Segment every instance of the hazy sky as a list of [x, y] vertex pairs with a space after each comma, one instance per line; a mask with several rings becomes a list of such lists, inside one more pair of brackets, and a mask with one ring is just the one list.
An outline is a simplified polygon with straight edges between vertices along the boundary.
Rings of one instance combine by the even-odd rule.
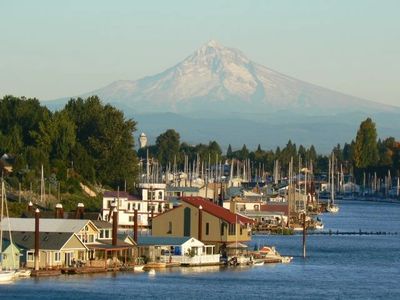
[[125, 79], [136, 79], [157, 73], [179, 62], [208, 40], [215, 39], [224, 45], [239, 49], [254, 61], [293, 77], [356, 96], [385, 103], [400, 105], [400, 0], [383, 0], [289, 1], [232, 1], [203, 0], [199, 1], [148, 0], [138, 1], [12, 1], [0, 0], [0, 96], [11, 94], [38, 98], [43, 100], [76, 95], [102, 87], [116, 80]]

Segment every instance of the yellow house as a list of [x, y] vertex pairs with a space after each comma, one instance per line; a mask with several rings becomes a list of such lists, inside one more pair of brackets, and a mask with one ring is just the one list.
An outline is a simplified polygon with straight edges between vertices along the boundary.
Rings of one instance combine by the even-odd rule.
[[[86, 260], [88, 249], [75, 233], [61, 232], [40, 232], [39, 237], [39, 268], [55, 268], [72, 266], [74, 262], [79, 262], [77, 261], [85, 262]], [[25, 267], [34, 268], [34, 254], [35, 232], [19, 232], [13, 231], [12, 235], [14, 243], [19, 247], [23, 249], [22, 254], [21, 262]]]
[[152, 236], [190, 237], [194, 237], [206, 244], [213, 244], [217, 246], [230, 243], [241, 242], [246, 242], [251, 240], [251, 225], [254, 221], [251, 219], [239, 214], [231, 212], [231, 211], [213, 203], [207, 199], [199, 197], [182, 197], [180, 206], [154, 217], [152, 227]]

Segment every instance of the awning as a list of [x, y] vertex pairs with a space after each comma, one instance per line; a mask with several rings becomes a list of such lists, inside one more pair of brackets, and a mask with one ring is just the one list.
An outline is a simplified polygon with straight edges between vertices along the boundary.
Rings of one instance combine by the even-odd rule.
[[226, 246], [226, 248], [233, 249], [243, 249], [248, 248], [248, 246], [244, 244], [237, 242], [238, 243], [234, 242], [236, 243], [231, 243]]

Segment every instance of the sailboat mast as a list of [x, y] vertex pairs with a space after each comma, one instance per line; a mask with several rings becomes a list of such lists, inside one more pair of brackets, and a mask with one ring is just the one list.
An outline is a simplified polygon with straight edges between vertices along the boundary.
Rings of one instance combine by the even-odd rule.
[[335, 172], [334, 167], [335, 164], [334, 163], [335, 158], [334, 157], [334, 153], [332, 153], [331, 171], [332, 172], [331, 175], [331, 181], [332, 179], [331, 186], [331, 205], [335, 204], [334, 203], [334, 183], [335, 181], [334, 176], [335, 178], [334, 170]]

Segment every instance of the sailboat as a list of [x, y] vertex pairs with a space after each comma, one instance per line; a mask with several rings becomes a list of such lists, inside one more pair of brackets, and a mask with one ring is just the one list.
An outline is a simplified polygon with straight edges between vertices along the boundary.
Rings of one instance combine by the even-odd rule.
[[334, 183], [335, 174], [334, 171], [334, 153], [332, 153], [331, 168], [330, 173], [331, 171], [331, 180], [330, 184], [331, 190], [331, 196], [328, 204], [326, 210], [331, 213], [338, 213], [339, 211], [339, 206], [334, 203], [335, 196]]
[[[3, 269], [3, 227], [0, 227], [0, 282], [9, 282], [14, 280], [15, 278], [15, 271], [13, 270], [8, 271]], [[3, 221], [4, 213], [4, 207], [6, 207], [6, 211], [7, 217], [8, 219], [8, 212], [6, 204], [5, 189], [4, 179], [1, 179], [1, 208], [0, 223], [2, 219]], [[12, 244], [12, 239], [11, 232], [9, 235], [11, 244]]]

